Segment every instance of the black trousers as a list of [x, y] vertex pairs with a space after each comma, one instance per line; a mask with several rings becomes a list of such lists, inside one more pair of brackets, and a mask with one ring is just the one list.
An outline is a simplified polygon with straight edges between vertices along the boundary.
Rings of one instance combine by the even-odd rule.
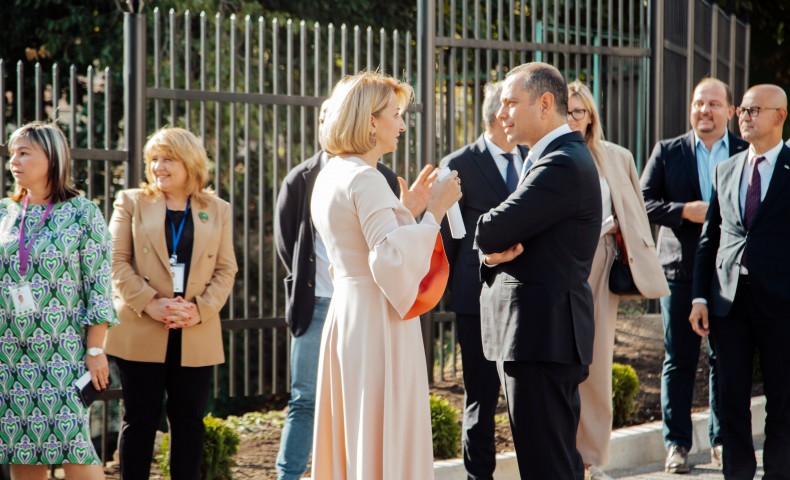
[[480, 315], [470, 315], [456, 314], [456, 324], [458, 339], [461, 348], [465, 399], [462, 432], [462, 440], [464, 464], [470, 480], [491, 480], [496, 466], [495, 429], [495, 416], [500, 390], [500, 381], [495, 362], [487, 360], [483, 354]]
[[790, 362], [790, 311], [782, 318], [771, 318], [761, 313], [760, 306], [755, 300], [748, 277], [741, 277], [730, 313], [724, 317], [715, 317], [710, 320], [711, 338], [716, 348], [719, 377], [719, 412], [724, 449], [723, 472], [727, 480], [753, 480], [756, 470], [756, 461], [752, 436], [750, 402], [755, 350], [759, 350], [766, 400], [766, 418], [764, 452], [764, 480], [790, 480], [790, 375], [788, 369]]
[[162, 415], [163, 399], [167, 395], [166, 410], [170, 434], [170, 467], [172, 480], [199, 480], [205, 432], [203, 422], [209, 396], [213, 367], [181, 367], [181, 330], [171, 330], [169, 336], [165, 364], [131, 361], [115, 358], [119, 368], [124, 408], [119, 444], [121, 475], [122, 480], [148, 480], [152, 461], [155, 436]]
[[576, 439], [580, 410], [578, 386], [588, 376], [589, 368], [585, 365], [567, 365], [548, 362], [505, 361], [497, 363], [509, 411], [511, 428], [521, 480], [545, 480], [549, 479], [582, 480], [584, 476], [584, 466], [581, 456], [576, 448]]

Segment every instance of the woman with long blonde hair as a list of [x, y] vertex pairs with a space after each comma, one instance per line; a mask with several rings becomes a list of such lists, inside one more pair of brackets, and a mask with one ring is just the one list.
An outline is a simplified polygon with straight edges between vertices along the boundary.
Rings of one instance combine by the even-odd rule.
[[612, 366], [617, 309], [620, 297], [610, 291], [608, 281], [617, 248], [616, 236], [622, 237], [626, 255], [634, 281], [643, 297], [656, 298], [668, 294], [668, 288], [657, 255], [645, 209], [633, 156], [624, 148], [604, 140], [600, 116], [592, 94], [588, 87], [578, 80], [569, 84], [568, 123], [571, 129], [582, 133], [598, 170], [601, 186], [603, 214], [601, 236], [593, 261], [589, 282], [593, 292], [594, 302], [595, 337], [592, 362], [589, 376], [579, 387], [581, 406], [580, 420], [577, 432], [577, 447], [585, 465], [585, 480], [612, 480], [600, 467], [608, 463], [610, 437], [612, 428]]

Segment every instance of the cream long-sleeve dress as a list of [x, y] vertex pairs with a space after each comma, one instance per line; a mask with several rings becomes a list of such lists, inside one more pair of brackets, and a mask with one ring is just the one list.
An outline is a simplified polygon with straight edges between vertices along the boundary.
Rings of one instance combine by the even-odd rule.
[[415, 299], [419, 283], [428, 271], [430, 258], [439, 229], [431, 213], [419, 225], [394, 195], [379, 172], [359, 158], [333, 158], [320, 172], [315, 185], [311, 203], [313, 221], [327, 248], [332, 266], [334, 292], [323, 331], [317, 384], [312, 473], [313, 480], [429, 480], [433, 478], [433, 462], [428, 383], [419, 318], [403, 319]]

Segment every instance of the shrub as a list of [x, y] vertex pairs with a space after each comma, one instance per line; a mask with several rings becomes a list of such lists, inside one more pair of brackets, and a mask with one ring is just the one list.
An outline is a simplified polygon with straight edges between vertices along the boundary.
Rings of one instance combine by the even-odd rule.
[[[234, 464], [233, 458], [238, 451], [239, 435], [223, 420], [209, 415], [203, 419], [206, 432], [203, 450], [203, 461], [201, 467], [201, 480], [232, 480], [231, 468]], [[170, 461], [169, 434], [165, 434], [163, 439], [160, 454], [155, 458], [165, 479], [171, 478], [169, 467]]]
[[461, 434], [459, 423], [459, 410], [451, 406], [447, 399], [431, 394], [430, 399], [433, 451], [435, 458], [454, 458], [458, 456], [460, 448]]
[[613, 410], [613, 425], [615, 428], [624, 426], [633, 414], [635, 409], [635, 403], [634, 401], [639, 389], [639, 379], [633, 367], [617, 363], [613, 363], [612, 370], [612, 388]]

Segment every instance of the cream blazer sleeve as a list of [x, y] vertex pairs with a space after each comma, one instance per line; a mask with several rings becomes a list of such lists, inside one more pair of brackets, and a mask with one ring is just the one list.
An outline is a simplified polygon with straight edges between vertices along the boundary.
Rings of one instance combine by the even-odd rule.
[[667, 283], [656, 251], [655, 244], [645, 208], [635, 164], [632, 154], [624, 148], [609, 142], [604, 142], [607, 155], [605, 175], [612, 191], [612, 203], [623, 237], [634, 282], [645, 298], [658, 298], [669, 294]]

